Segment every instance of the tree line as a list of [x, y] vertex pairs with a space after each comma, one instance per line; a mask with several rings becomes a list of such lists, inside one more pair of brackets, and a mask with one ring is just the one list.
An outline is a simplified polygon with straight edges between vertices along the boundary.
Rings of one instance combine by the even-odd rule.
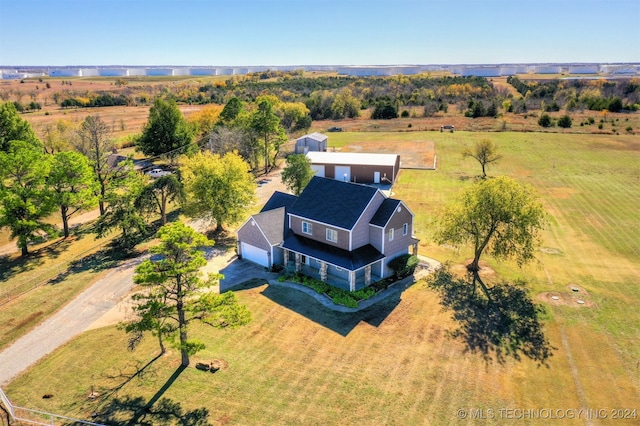
[[152, 147], [139, 144], [141, 150], [170, 156], [175, 162], [172, 173], [154, 180], [137, 169], [132, 159], [115, 155], [109, 126], [97, 116], [89, 116], [76, 128], [61, 126], [52, 129], [41, 142], [29, 124], [19, 114], [11, 102], [0, 104], [0, 227], [9, 229], [11, 239], [16, 239], [23, 256], [28, 254], [30, 245], [61, 233], [46, 220], [57, 210], [62, 223], [62, 234], [67, 238], [70, 234], [69, 220], [80, 212], [97, 208], [101, 214], [91, 229], [99, 237], [114, 231], [120, 232], [114, 243], [125, 249], [131, 248], [152, 231], [152, 219], [159, 216], [161, 226], [166, 223], [169, 206], [173, 204], [182, 208], [191, 217], [209, 220], [222, 230], [223, 224], [237, 221], [246, 207], [252, 202], [255, 189], [255, 180], [248, 163], [236, 152], [228, 151], [222, 154], [199, 151], [194, 140], [195, 127], [186, 122], [175, 104], [159, 100], [150, 113], [149, 121], [139, 140], [154, 140]]

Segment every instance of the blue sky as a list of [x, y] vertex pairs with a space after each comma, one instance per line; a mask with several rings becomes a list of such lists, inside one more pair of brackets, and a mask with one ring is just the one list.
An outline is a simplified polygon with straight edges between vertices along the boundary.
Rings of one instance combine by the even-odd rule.
[[0, 65], [204, 65], [221, 66], [244, 65], [319, 65], [452, 64], [570, 62], [640, 62], [640, 0], [385, 0], [4, 0], [0, 0]]

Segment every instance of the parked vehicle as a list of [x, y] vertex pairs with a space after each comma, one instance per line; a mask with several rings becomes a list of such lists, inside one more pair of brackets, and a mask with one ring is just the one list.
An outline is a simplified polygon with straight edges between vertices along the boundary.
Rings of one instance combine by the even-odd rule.
[[153, 178], [157, 178], [171, 174], [173, 173], [170, 171], [163, 170], [158, 168], [155, 168], [145, 173], [149, 176]]

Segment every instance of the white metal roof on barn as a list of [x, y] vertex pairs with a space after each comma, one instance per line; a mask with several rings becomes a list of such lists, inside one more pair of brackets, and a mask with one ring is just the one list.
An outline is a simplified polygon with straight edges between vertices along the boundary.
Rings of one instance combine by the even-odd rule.
[[348, 165], [375, 165], [394, 166], [398, 157], [397, 154], [364, 153], [354, 152], [323, 152], [311, 151], [306, 154], [312, 164], [325, 164]]
[[315, 133], [307, 134], [296, 139], [298, 140], [302, 140], [307, 138], [319, 141], [322, 141], [327, 139], [329, 138], [325, 135], [317, 132], [313, 132]]

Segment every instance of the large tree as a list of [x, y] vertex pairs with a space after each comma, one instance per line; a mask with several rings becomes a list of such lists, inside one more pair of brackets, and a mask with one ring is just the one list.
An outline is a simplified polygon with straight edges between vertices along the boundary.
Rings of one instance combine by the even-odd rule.
[[147, 259], [137, 267], [134, 282], [146, 289], [134, 298], [139, 303], [134, 309], [139, 317], [124, 327], [127, 331], [135, 333], [150, 331], [158, 336], [162, 353], [164, 352], [163, 337], [167, 338], [181, 353], [181, 365], [187, 367], [190, 362], [189, 356], [205, 348], [203, 343], [189, 337], [189, 327], [192, 322], [197, 321], [219, 328], [232, 327], [247, 324], [250, 320], [250, 314], [246, 307], [238, 303], [234, 293], [230, 292], [219, 294], [209, 291], [203, 291], [215, 285], [222, 276], [211, 275], [206, 279], [201, 279], [200, 268], [207, 263], [201, 248], [213, 245], [213, 242], [181, 222], [164, 225], [157, 233], [160, 243], [150, 249], [150, 253], [159, 255], [156, 260]]
[[180, 154], [191, 151], [194, 147], [194, 140], [195, 128], [187, 122], [178, 107], [175, 101], [165, 101], [161, 99], [157, 99], [154, 103], [149, 112], [149, 117], [141, 135], [137, 141], [137, 148], [141, 150], [145, 155], [152, 156], [167, 154], [170, 158], [174, 158]]
[[76, 131], [74, 123], [64, 119], [60, 119], [53, 123], [47, 123], [39, 130], [42, 135], [42, 141], [45, 152], [49, 154], [53, 154], [69, 150], [74, 145], [72, 142], [76, 136]]
[[468, 148], [463, 151], [463, 157], [470, 157], [475, 159], [481, 165], [482, 171], [482, 177], [486, 179], [486, 165], [497, 161], [502, 157], [498, 154], [496, 145], [490, 139], [482, 139], [474, 144], [473, 148]]
[[6, 152], [9, 148], [10, 142], [16, 140], [25, 142], [35, 147], [41, 146], [41, 143], [34, 132], [30, 124], [20, 116], [13, 102], [5, 102], [0, 104], [0, 152]]
[[101, 216], [105, 214], [105, 200], [107, 196], [107, 191], [111, 182], [120, 178], [126, 173], [123, 169], [116, 164], [109, 164], [109, 157], [112, 153], [115, 147], [111, 137], [111, 132], [108, 125], [101, 120], [99, 116], [87, 116], [80, 126], [77, 136], [72, 142], [77, 150], [89, 158], [92, 167], [98, 184], [98, 189], [97, 193], [100, 212]]
[[296, 196], [300, 194], [307, 185], [315, 173], [311, 167], [311, 161], [303, 154], [292, 154], [287, 157], [286, 162], [287, 164], [283, 170], [281, 176], [282, 181], [289, 190], [293, 192]]
[[250, 162], [255, 157], [252, 143], [247, 131], [241, 127], [237, 126], [230, 127], [230, 126], [221, 125], [216, 127], [210, 134], [207, 146], [210, 151], [215, 154], [223, 155], [229, 152], [237, 151], [246, 161]]
[[185, 212], [188, 216], [216, 223], [216, 230], [221, 231], [224, 223], [234, 223], [243, 218], [247, 207], [254, 201], [256, 184], [253, 176], [250, 172], [248, 164], [237, 154], [233, 152], [221, 156], [206, 152], [197, 154], [189, 158], [184, 159], [180, 168], [187, 195], [187, 200], [185, 204]]
[[0, 150], [0, 227], [8, 227], [11, 231], [11, 239], [17, 238], [17, 245], [21, 250], [23, 256], [28, 255], [28, 245], [41, 240], [41, 231], [51, 236], [56, 233], [55, 227], [44, 220], [56, 209], [51, 192], [45, 182], [50, 170], [50, 157], [45, 155], [41, 148], [36, 148], [30, 143], [22, 141], [14, 141], [9, 144], [6, 152]]
[[505, 176], [479, 180], [464, 190], [459, 198], [446, 207], [444, 211], [439, 215], [436, 239], [439, 244], [450, 243], [455, 245], [470, 244], [473, 248], [473, 261], [466, 267], [473, 275], [473, 284], [479, 283], [488, 297], [490, 297], [486, 286], [479, 276], [481, 256], [486, 252], [497, 259], [515, 259], [519, 266], [532, 260], [540, 241], [540, 232], [547, 224], [547, 214], [532, 188]]
[[271, 163], [270, 154], [273, 150], [274, 163], [281, 146], [286, 140], [286, 136], [283, 128], [280, 123], [280, 119], [275, 113], [274, 108], [277, 98], [272, 96], [264, 95], [257, 98], [257, 108], [251, 117], [251, 129], [254, 131], [261, 143], [264, 155], [265, 173], [269, 172]]
[[161, 217], [161, 224], [164, 225], [167, 223], [167, 211], [169, 203], [176, 201], [182, 203], [186, 198], [184, 186], [177, 178], [174, 174], [169, 174], [153, 180], [152, 182], [145, 186], [137, 200], [137, 204], [143, 211], [150, 212], [157, 212]]
[[94, 228], [98, 238], [117, 230], [121, 231], [121, 235], [114, 241], [119, 247], [127, 250], [132, 248], [147, 234], [148, 225], [137, 202], [145, 188], [143, 177], [135, 171], [131, 160], [126, 160], [119, 166], [127, 173], [124, 177], [110, 182], [105, 198], [106, 204], [105, 213], [99, 217]]
[[195, 112], [189, 117], [188, 122], [194, 124], [196, 131], [194, 132], [198, 135], [198, 139], [206, 138], [209, 133], [214, 129], [219, 120], [222, 108], [218, 105], [210, 104], [202, 107], [199, 111]]
[[305, 104], [301, 102], [280, 102], [275, 110], [276, 114], [280, 117], [282, 126], [285, 128], [287, 132], [303, 130], [308, 130], [312, 123], [312, 121], [309, 110]]
[[359, 117], [359, 114], [361, 103], [352, 93], [351, 89], [347, 88], [343, 88], [335, 97], [331, 107], [332, 114], [334, 119], [351, 118]]
[[237, 97], [232, 97], [225, 105], [220, 115], [220, 119], [223, 123], [228, 124], [232, 123], [238, 116], [242, 110], [243, 106], [243, 102]]
[[65, 238], [69, 236], [69, 218], [80, 211], [92, 208], [97, 204], [97, 180], [87, 157], [77, 152], [57, 152], [53, 157], [50, 173], [47, 178], [47, 182], [51, 190], [55, 204], [59, 207], [63, 226], [63, 230]]

